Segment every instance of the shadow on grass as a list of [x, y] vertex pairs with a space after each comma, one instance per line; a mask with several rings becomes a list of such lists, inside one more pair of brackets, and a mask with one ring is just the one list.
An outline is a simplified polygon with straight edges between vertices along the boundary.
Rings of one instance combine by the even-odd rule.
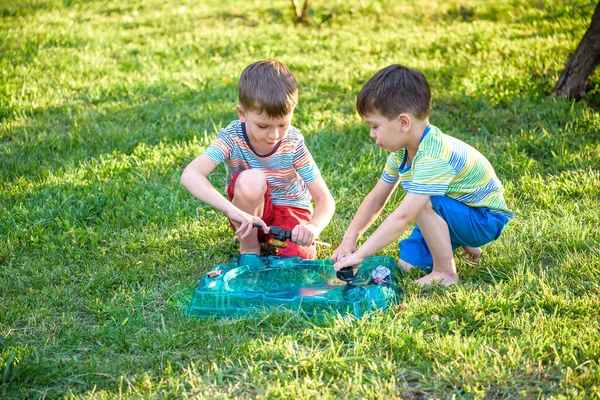
[[77, 104], [69, 104], [59, 107], [36, 111], [23, 123], [4, 132], [2, 139], [4, 165], [0, 176], [4, 182], [13, 182], [21, 177], [34, 181], [62, 169], [66, 165], [76, 166], [87, 159], [99, 157], [103, 154], [121, 153], [128, 154], [141, 143], [151, 146], [161, 143], [172, 143], [197, 137], [202, 138], [209, 132], [214, 132], [235, 118], [234, 103], [226, 104], [221, 101], [228, 98], [234, 86], [217, 88], [209, 92], [193, 91], [185, 88], [173, 96], [172, 90], [164, 85], [154, 85], [128, 93], [110, 93], [108, 97]]

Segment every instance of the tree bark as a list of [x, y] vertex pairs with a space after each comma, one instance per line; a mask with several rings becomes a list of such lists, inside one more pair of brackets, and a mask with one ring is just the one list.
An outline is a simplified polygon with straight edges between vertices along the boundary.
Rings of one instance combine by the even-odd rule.
[[586, 87], [592, 74], [600, 62], [600, 1], [596, 6], [590, 26], [579, 43], [575, 51], [570, 57], [551, 95], [555, 97], [562, 97], [579, 99], [585, 95]]

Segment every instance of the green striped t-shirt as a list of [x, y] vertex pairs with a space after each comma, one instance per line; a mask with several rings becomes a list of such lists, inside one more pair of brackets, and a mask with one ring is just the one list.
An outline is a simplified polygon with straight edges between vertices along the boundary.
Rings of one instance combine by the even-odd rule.
[[438, 196], [446, 195], [471, 207], [485, 207], [499, 212], [510, 218], [513, 216], [506, 204], [503, 195], [504, 189], [489, 161], [484, 156], [471, 146], [442, 132], [435, 126], [429, 125], [424, 132], [417, 152], [411, 164], [406, 166], [405, 149], [390, 154], [381, 177], [386, 183], [395, 184], [399, 179], [403, 188], [410, 193]]

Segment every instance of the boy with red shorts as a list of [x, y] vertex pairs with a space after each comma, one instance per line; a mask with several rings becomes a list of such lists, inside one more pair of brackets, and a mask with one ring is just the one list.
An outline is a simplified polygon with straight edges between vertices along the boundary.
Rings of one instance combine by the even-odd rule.
[[[228, 217], [240, 241], [240, 253], [260, 254], [261, 243], [268, 239], [268, 226], [278, 226], [292, 231], [291, 244], [278, 252], [279, 256], [297, 256], [304, 259], [316, 259], [316, 250], [313, 243], [332, 218], [335, 208], [333, 199], [301, 135], [291, 124], [294, 109], [298, 100], [297, 82], [290, 70], [282, 63], [269, 59], [250, 64], [242, 73], [239, 83], [239, 103], [236, 108], [239, 118], [221, 131], [206, 151], [191, 162], [181, 175], [181, 183], [195, 197], [222, 212]], [[227, 175], [226, 187], [228, 198], [226, 199], [212, 186], [207, 177], [221, 162], [225, 163]], [[252, 224], [261, 224], [261, 232]], [[311, 200], [315, 202], [314, 212]]]

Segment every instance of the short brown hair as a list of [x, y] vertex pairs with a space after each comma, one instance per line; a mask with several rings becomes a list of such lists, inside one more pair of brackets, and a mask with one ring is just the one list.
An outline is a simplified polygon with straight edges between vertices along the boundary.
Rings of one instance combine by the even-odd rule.
[[378, 113], [391, 120], [397, 118], [402, 112], [409, 112], [421, 120], [429, 116], [431, 109], [431, 91], [425, 76], [419, 71], [408, 68], [398, 64], [393, 64], [377, 72], [362, 88], [357, 98], [357, 109], [360, 115], [364, 117], [369, 114]]
[[298, 91], [296, 81], [292, 73], [287, 66], [282, 63], [272, 59], [268, 59], [255, 62], [246, 67], [241, 75], [239, 83], [239, 99], [240, 103], [245, 109], [254, 111], [258, 113], [266, 112], [269, 117], [279, 117], [287, 115], [293, 111], [297, 104], [298, 100]]

